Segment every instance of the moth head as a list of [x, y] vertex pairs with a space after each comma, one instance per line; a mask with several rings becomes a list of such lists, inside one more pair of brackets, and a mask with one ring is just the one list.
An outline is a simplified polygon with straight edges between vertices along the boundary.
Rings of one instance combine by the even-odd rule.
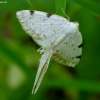
[[79, 23], [77, 22], [71, 22], [70, 25], [70, 30], [69, 28], [70, 33], [75, 33], [79, 31]]

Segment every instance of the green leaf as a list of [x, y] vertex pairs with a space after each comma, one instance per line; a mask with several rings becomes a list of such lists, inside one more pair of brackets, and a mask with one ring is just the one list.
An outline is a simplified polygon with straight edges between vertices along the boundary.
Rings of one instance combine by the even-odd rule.
[[94, 92], [99, 93], [100, 93], [100, 82], [85, 80], [71, 79], [73, 80], [54, 80], [52, 81], [48, 80], [48, 83], [44, 83], [48, 85], [46, 86], [49, 86], [49, 88], [53, 86], [54, 87], [61, 88], [62, 89], [66, 89], [64, 88], [68, 89], [66, 88], [73, 89], [77, 89], [83, 91], [96, 93]]
[[32, 4], [30, 0], [26, 0], [29, 4], [31, 7], [32, 8], [33, 8]]
[[94, 2], [91, 1], [91, 2], [87, 0], [88, 1], [84, 0], [68, 0], [68, 2], [75, 3], [93, 12], [100, 15], [100, 4], [98, 4]]
[[0, 39], [0, 52], [3, 54], [9, 59], [15, 63], [25, 72], [29, 79], [33, 79], [33, 74], [32, 70], [28, 67], [21, 57], [19, 53], [18, 55], [18, 52], [17, 52], [13, 49], [9, 47], [9, 44]]
[[[56, 14], [64, 17], [65, 15], [64, 14], [66, 7], [66, 1], [68, 0], [56, 0]], [[63, 11], [64, 11], [64, 12], [63, 13]]]

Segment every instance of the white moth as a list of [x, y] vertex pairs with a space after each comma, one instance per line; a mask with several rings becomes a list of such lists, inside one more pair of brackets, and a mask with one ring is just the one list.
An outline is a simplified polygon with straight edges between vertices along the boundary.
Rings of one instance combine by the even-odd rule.
[[71, 22], [68, 20], [60, 16], [52, 14], [50, 14], [43, 12], [38, 11], [22, 10], [17, 12], [17, 17], [19, 20], [23, 28], [26, 32], [28, 34], [32, 37], [37, 44], [41, 46], [41, 47], [38, 51], [41, 53], [43, 53], [42, 57], [41, 57], [39, 66], [36, 77], [32, 92], [33, 93], [35, 94], [38, 89], [39, 86], [45, 73], [46, 73], [51, 57], [52, 58], [59, 63], [63, 65], [69, 66], [72, 67], [76, 66], [80, 60], [82, 51], [82, 36], [80, 32], [79, 31], [79, 24], [75, 22]]

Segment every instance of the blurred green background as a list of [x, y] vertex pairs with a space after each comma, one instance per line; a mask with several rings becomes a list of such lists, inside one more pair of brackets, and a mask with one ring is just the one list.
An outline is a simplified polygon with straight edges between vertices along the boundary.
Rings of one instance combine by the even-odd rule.
[[100, 1], [98, 0], [67, 0], [66, 10], [66, 14], [70, 17], [70, 20], [74, 22], [77, 21], [79, 22], [80, 32], [82, 33], [83, 39], [83, 51], [81, 60], [79, 64], [74, 68], [70, 68], [56, 63], [55, 61], [51, 60], [48, 70], [44, 77], [39, 89], [35, 95], [31, 94], [32, 89], [35, 78], [39, 63], [39, 59], [41, 55], [35, 51], [40, 47], [32, 40], [32, 38], [25, 33], [21, 26], [16, 17], [16, 12], [20, 10], [26, 10], [24, 9], [31, 10], [37, 10], [55, 14], [56, 9], [55, 8], [56, 5], [55, 0], [30, 0], [32, 4], [32, 8], [26, 0], [4, 0], [8, 2], [6, 3], [0, 3], [0, 100], [100, 100]]

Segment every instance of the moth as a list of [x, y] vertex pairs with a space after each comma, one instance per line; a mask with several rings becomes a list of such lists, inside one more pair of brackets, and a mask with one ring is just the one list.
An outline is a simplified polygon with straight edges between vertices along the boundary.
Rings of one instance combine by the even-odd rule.
[[26, 33], [31, 36], [34, 40], [41, 48], [37, 50], [38, 52], [42, 53], [42, 55], [40, 59], [40, 62], [36, 77], [32, 92], [33, 93], [35, 94], [38, 89], [40, 84], [42, 80], [44, 75], [46, 72], [48, 68], [49, 64], [51, 58], [55, 60], [57, 62], [63, 65], [71, 67], [75, 67], [78, 63], [80, 60], [82, 52], [82, 36], [80, 32], [79, 31], [79, 26], [78, 22], [71, 22], [65, 18], [54, 14], [51, 14], [39, 11], [29, 10], [21, 10], [23, 11], [18, 11], [16, 14], [19, 21]]

